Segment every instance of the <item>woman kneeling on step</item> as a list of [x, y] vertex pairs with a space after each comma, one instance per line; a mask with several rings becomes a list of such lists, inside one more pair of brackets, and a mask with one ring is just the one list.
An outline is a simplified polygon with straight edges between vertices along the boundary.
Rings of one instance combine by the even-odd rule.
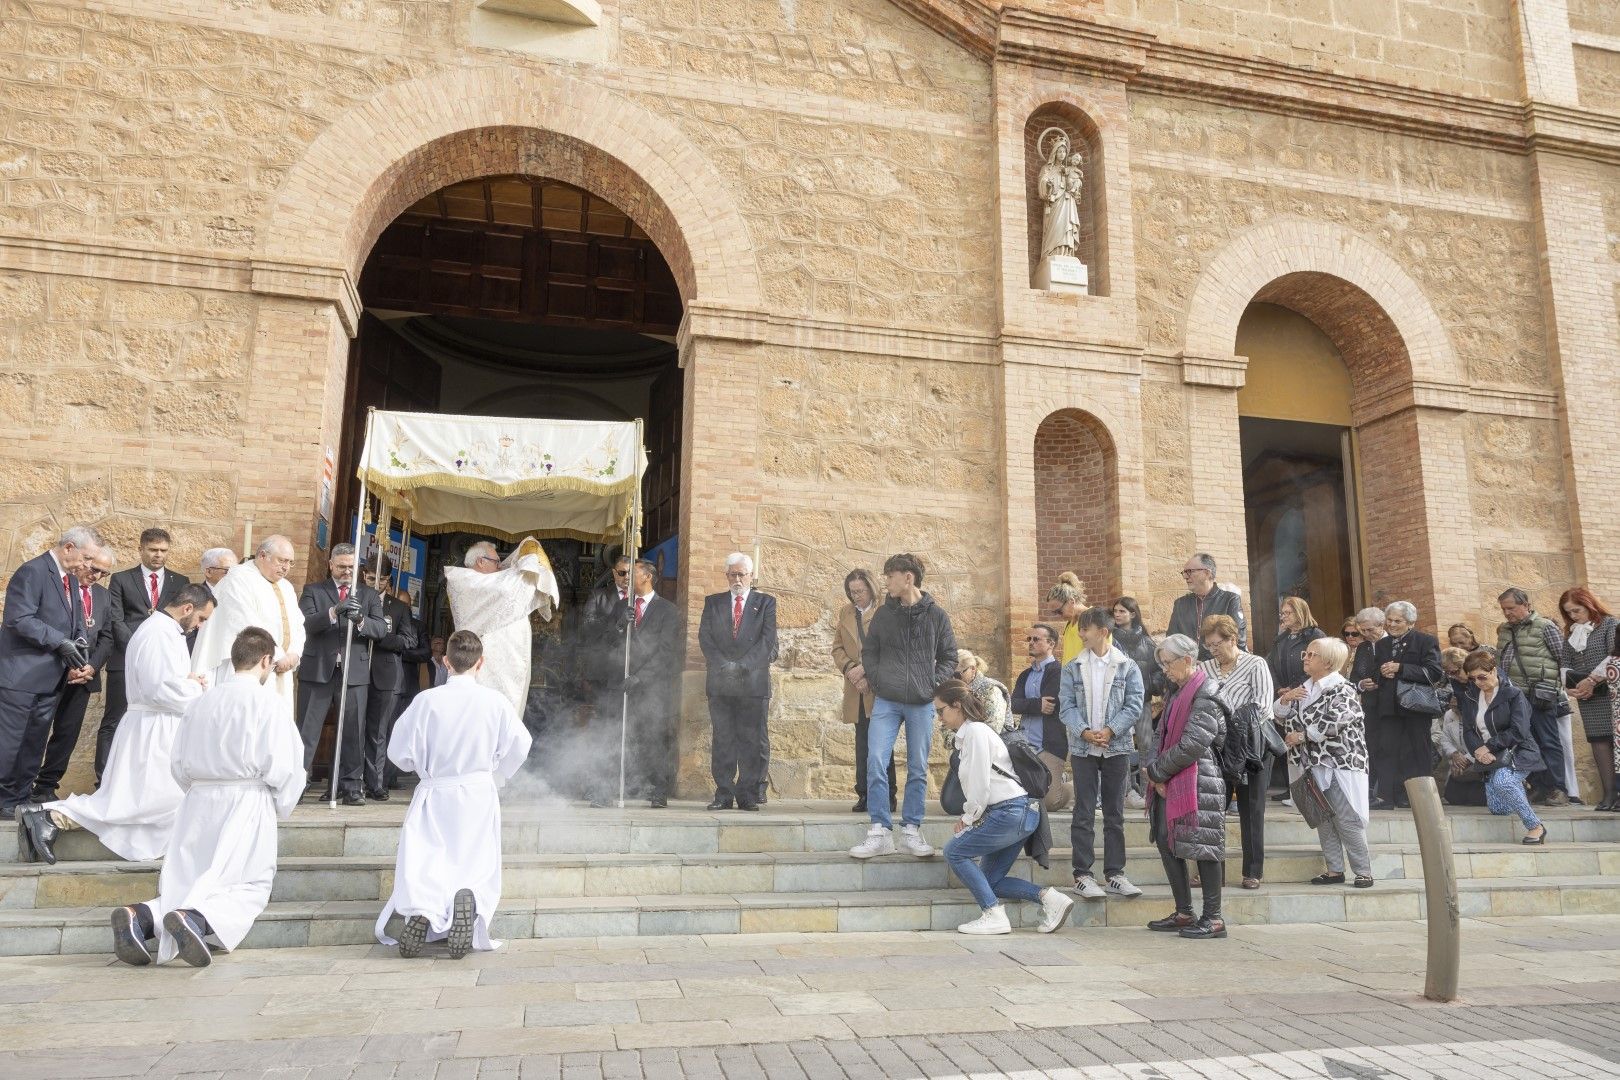
[[1062, 926], [1074, 901], [1055, 888], [1045, 888], [1007, 875], [1040, 822], [1040, 804], [1020, 785], [1004, 740], [988, 726], [982, 702], [960, 679], [944, 681], [935, 692], [935, 708], [946, 728], [954, 733], [959, 757], [958, 775], [965, 802], [963, 813], [955, 826], [955, 834], [944, 848], [945, 857], [956, 877], [970, 890], [983, 912], [979, 918], [958, 926], [959, 933], [978, 935], [1010, 934], [1011, 925], [1001, 898], [1039, 903], [1043, 909], [1039, 931], [1049, 933]]
[[1528, 832], [1521, 842], [1530, 845], [1545, 844], [1546, 829], [1531, 806], [1524, 787], [1529, 776], [1543, 768], [1544, 759], [1531, 731], [1531, 707], [1524, 693], [1510, 681], [1501, 679], [1498, 654], [1487, 647], [1473, 651], [1464, 662], [1464, 670], [1472, 686], [1461, 703], [1462, 732], [1467, 749], [1486, 773], [1485, 788], [1488, 808], [1493, 815], [1517, 814]]
[[1302, 661], [1306, 682], [1279, 695], [1273, 712], [1284, 725], [1290, 783], [1299, 804], [1297, 783], [1309, 772], [1313, 798], [1320, 792], [1316, 827], [1327, 870], [1311, 880], [1311, 885], [1344, 885], [1346, 861], [1354, 875], [1353, 887], [1370, 888], [1374, 883], [1366, 832], [1370, 811], [1366, 725], [1359, 692], [1340, 672], [1349, 649], [1340, 639], [1320, 638], [1307, 645]]

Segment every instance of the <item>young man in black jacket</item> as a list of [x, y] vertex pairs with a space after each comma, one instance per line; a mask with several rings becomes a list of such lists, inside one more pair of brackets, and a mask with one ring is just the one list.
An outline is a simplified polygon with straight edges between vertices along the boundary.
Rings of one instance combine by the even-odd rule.
[[933, 856], [934, 850], [922, 837], [919, 829], [924, 813], [928, 762], [934, 725], [934, 689], [955, 675], [957, 648], [949, 617], [921, 587], [925, 568], [915, 555], [904, 553], [890, 557], [883, 567], [887, 599], [874, 614], [863, 645], [861, 676], [874, 690], [875, 698], [869, 725], [867, 772], [868, 780], [867, 805], [872, 824], [867, 838], [850, 850], [851, 856], [862, 859], [895, 853], [887, 775], [901, 727], [905, 730], [907, 746], [907, 777], [902, 806], [901, 848], [917, 857]]
[[1057, 707], [1061, 681], [1062, 665], [1056, 651], [1059, 641], [1057, 631], [1049, 625], [1042, 623], [1033, 626], [1026, 638], [1027, 652], [1030, 664], [1012, 684], [1010, 711], [1021, 719], [1021, 726], [1030, 742], [1037, 747], [1052, 779], [1043, 805], [1049, 811], [1060, 811], [1069, 807], [1073, 798], [1073, 786], [1063, 782], [1064, 768], [1069, 756], [1068, 733], [1059, 719]]

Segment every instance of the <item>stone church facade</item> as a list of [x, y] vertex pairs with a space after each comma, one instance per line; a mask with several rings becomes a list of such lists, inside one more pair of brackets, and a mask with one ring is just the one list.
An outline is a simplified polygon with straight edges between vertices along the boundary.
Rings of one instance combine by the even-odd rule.
[[[1253, 303], [1290, 308], [1325, 333], [1348, 370], [1366, 601], [1413, 600], [1424, 625], [1494, 627], [1496, 592], [1519, 583], [1550, 613], [1559, 590], [1579, 581], [1620, 600], [1620, 461], [1613, 440], [1620, 399], [1620, 9], [1615, 0], [1037, 0], [581, 0], [0, 0], [0, 533], [12, 568], [73, 521], [97, 522], [128, 564], [142, 526], [170, 526], [183, 570], [207, 547], [282, 530], [295, 538], [307, 573], [324, 450], [340, 442], [360, 269], [379, 234], [402, 210], [447, 185], [494, 174], [552, 177], [612, 201], [658, 244], [680, 286], [685, 384], [681, 588], [692, 618], [731, 549], [760, 549], [763, 587], [780, 596], [783, 651], [773, 730], [776, 787], [787, 794], [843, 792], [854, 770], [826, 648], [845, 570], [904, 548], [920, 552], [964, 642], [1010, 675], [1055, 565], [1078, 567], [1095, 599], [1131, 592], [1161, 628], [1188, 553], [1210, 549], [1240, 587], [1248, 578], [1238, 400], [1250, 361], [1237, 351], [1239, 323]], [[1084, 146], [1086, 296], [1032, 288], [1039, 233], [1035, 139], [1051, 125]], [[695, 680], [686, 712], [684, 777], [700, 788], [706, 734]]]

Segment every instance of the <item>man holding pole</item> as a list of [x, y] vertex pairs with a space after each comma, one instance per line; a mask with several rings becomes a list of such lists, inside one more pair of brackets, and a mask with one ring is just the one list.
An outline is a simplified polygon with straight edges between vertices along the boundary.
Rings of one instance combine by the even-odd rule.
[[330, 580], [307, 584], [298, 602], [306, 636], [299, 667], [299, 722], [304, 744], [304, 764], [306, 773], [312, 763], [327, 716], [342, 687], [341, 745], [335, 744], [332, 782], [345, 806], [365, 805], [361, 792], [366, 699], [370, 676], [370, 645], [389, 633], [380, 597], [374, 589], [355, 583], [355, 550], [352, 544], [335, 544], [329, 563]]

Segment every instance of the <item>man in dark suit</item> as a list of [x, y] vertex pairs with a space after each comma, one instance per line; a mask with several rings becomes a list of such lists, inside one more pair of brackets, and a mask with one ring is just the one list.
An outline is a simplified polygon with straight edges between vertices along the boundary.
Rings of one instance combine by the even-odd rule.
[[620, 618], [620, 634], [627, 622], [631, 625], [628, 678], [620, 670], [619, 684], [628, 694], [626, 734], [626, 791], [648, 798], [652, 808], [664, 808], [674, 785], [677, 760], [676, 727], [679, 710], [679, 678], [684, 659], [683, 620], [676, 604], [656, 594], [657, 569], [650, 561], [638, 560], [634, 566], [635, 599]]
[[167, 570], [166, 562], [171, 542], [170, 533], [160, 528], [150, 528], [143, 531], [139, 539], [140, 564], [112, 575], [108, 581], [111, 609], [112, 652], [106, 666], [106, 692], [103, 715], [98, 729], [94, 764], [96, 779], [99, 784], [118, 724], [127, 710], [124, 665], [125, 650], [133, 633], [153, 612], [168, 607], [177, 593], [190, 582], [186, 575]]
[[86, 526], [76, 526], [64, 532], [57, 545], [18, 568], [7, 585], [3, 618], [0, 622], [0, 820], [18, 820], [20, 808], [27, 810], [59, 696], [70, 676], [88, 680], [93, 671], [80, 640], [85, 631], [81, 606], [74, 602], [75, 571], [105, 545], [99, 533]]
[[[299, 599], [307, 633], [299, 665], [298, 698], [299, 723], [304, 743], [306, 773], [312, 763], [328, 715], [341, 686], [344, 690], [342, 745], [336, 751], [342, 773], [331, 777], [345, 806], [365, 805], [361, 790], [363, 770], [366, 692], [370, 679], [370, 643], [382, 639], [388, 632], [380, 596], [362, 583], [350, 590], [356, 555], [352, 544], [337, 544], [329, 561], [330, 579], [306, 585]], [[353, 639], [345, 656], [348, 625], [353, 626]]]
[[777, 656], [776, 603], [774, 597], [751, 589], [754, 563], [745, 553], [730, 554], [725, 565], [729, 591], [707, 596], [700, 621], [699, 643], [707, 664], [706, 684], [712, 727], [711, 763], [717, 793], [707, 809], [730, 809], [734, 803], [741, 810], [757, 812], [766, 778], [769, 750], [767, 720], [770, 692], [770, 666]]
[[107, 664], [114, 646], [110, 615], [111, 602], [109, 591], [98, 583], [111, 571], [113, 563], [112, 551], [102, 549], [85, 561], [75, 573], [78, 581], [75, 593], [83, 620], [87, 654], [95, 674], [80, 679], [70, 675], [57, 703], [43, 761], [33, 782], [32, 802], [45, 803], [57, 799], [57, 788], [66, 772], [77, 743], [90, 697], [103, 689], [101, 673]]
[[379, 592], [387, 632], [370, 645], [370, 685], [366, 696], [364, 737], [365, 753], [363, 779], [366, 797], [378, 801], [389, 801], [387, 745], [396, 711], [396, 703], [405, 686], [404, 653], [416, 645], [416, 624], [408, 605], [389, 590], [393, 571], [390, 561], [384, 556], [379, 576], [373, 563], [362, 568], [362, 579], [367, 587]]

